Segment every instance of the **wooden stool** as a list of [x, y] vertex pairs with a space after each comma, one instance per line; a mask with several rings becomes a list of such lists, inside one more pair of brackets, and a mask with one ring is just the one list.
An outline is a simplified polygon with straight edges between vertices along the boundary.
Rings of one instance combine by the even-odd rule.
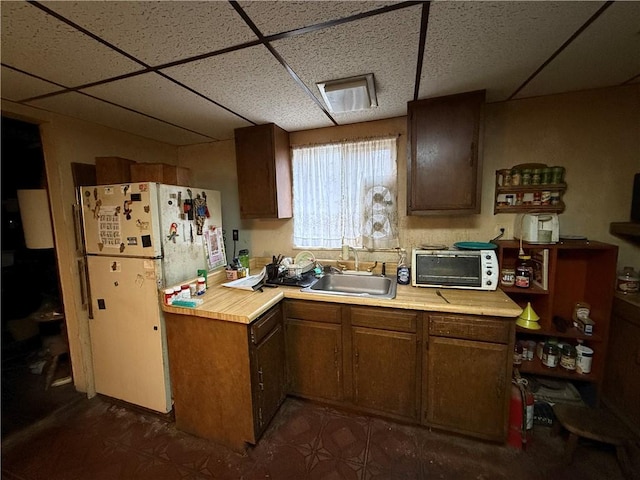
[[626, 448], [630, 443], [636, 439], [632, 431], [612, 414], [602, 410], [564, 404], [555, 404], [553, 408], [557, 421], [557, 425], [564, 427], [570, 434], [566, 445], [565, 460], [569, 465], [573, 460], [573, 456], [577, 446], [579, 438], [585, 438], [615, 446], [617, 458], [624, 476], [630, 479], [632, 474], [629, 459]]

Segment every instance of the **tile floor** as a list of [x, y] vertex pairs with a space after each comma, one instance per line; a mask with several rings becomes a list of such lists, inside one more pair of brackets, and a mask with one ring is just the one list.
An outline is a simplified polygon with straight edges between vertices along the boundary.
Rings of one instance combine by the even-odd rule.
[[375, 418], [350, 414], [294, 398], [287, 399], [257, 446], [248, 448], [244, 454], [238, 454], [214, 443], [177, 431], [171, 418], [140, 411], [99, 397], [74, 402], [37, 423], [2, 440], [2, 478], [9, 480], [162, 479], [217, 479], [250, 480], [257, 479], [292, 480], [315, 479], [329, 480], [350, 479], [543, 479], [616, 480], [623, 479], [614, 452], [604, 445], [580, 444], [572, 467], [562, 464], [563, 437], [550, 435], [549, 427], [535, 427], [533, 443], [525, 451]]

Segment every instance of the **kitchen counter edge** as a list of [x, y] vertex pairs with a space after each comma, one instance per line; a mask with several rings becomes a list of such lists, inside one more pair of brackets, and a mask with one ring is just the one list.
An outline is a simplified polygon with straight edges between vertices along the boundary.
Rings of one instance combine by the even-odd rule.
[[234, 289], [217, 284], [211, 286], [203, 296], [197, 297], [203, 300], [202, 304], [194, 308], [180, 307], [162, 304], [162, 310], [169, 313], [194, 316], [246, 324], [250, 324], [262, 314], [284, 299], [294, 299], [351, 305], [379, 307], [471, 315], [505, 317], [514, 320], [523, 310], [501, 290], [487, 291], [444, 289], [440, 290], [446, 300], [436, 294], [437, 289], [398, 285], [396, 299], [383, 299], [330, 295], [301, 292], [299, 287], [262, 288], [262, 291], [250, 291]]

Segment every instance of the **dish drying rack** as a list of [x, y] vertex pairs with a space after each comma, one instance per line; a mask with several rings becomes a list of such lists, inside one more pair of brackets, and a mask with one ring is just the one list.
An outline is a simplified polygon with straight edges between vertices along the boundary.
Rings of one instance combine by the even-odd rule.
[[294, 263], [288, 265], [288, 276], [293, 277], [298, 277], [311, 270], [315, 268], [315, 257], [312, 252], [304, 251], [297, 254], [295, 258]]

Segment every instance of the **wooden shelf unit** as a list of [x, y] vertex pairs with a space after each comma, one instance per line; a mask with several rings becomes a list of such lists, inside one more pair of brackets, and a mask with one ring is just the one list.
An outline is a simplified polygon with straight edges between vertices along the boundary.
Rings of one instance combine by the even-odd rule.
[[[501, 172], [499, 169], [496, 174], [494, 205], [494, 214], [501, 213], [518, 213], [535, 212], [542, 213], [546, 212], [551, 213], [562, 213], [565, 209], [565, 205], [563, 200], [563, 196], [567, 188], [567, 184], [565, 182], [554, 184], [509, 185], [505, 186], [500, 184]], [[514, 203], [516, 194], [521, 193], [528, 199], [527, 194], [541, 193], [546, 191], [560, 194], [558, 204], [547, 204], [549, 205], [531, 203], [516, 205], [515, 203], [508, 206], [502, 198], [506, 195], [510, 194], [514, 195]]]
[[[609, 326], [615, 287], [618, 246], [595, 241], [573, 241], [546, 245], [523, 243], [523, 249], [527, 255], [542, 249], [549, 249], [549, 267], [548, 290], [533, 287], [529, 288], [507, 287], [501, 289], [523, 308], [530, 302], [534, 310], [539, 316], [540, 330], [533, 330], [516, 327], [516, 341], [520, 339], [530, 339], [538, 342], [550, 337], [557, 337], [559, 341], [576, 345], [579, 340], [594, 350], [591, 373], [581, 374], [564, 369], [559, 365], [554, 368], [545, 367], [535, 355], [533, 361], [523, 361], [519, 368], [522, 373], [527, 373], [593, 383], [599, 400], [603, 377], [609, 331]], [[590, 317], [595, 323], [593, 335], [586, 335], [574, 326], [572, 318], [576, 302], [587, 302], [590, 306]], [[517, 240], [498, 240], [498, 259], [501, 267], [517, 264], [520, 245]], [[556, 316], [568, 321], [569, 325], [565, 332], [558, 331], [553, 321]]]

